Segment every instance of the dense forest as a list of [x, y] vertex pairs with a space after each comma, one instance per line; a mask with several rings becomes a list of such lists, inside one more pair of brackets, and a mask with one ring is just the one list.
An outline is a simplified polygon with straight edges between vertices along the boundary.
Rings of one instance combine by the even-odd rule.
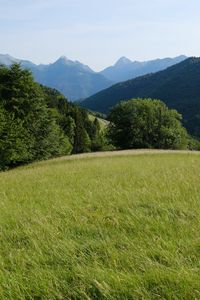
[[18, 64], [14, 64], [10, 68], [3, 66], [0, 67], [0, 169], [3, 169], [38, 160], [74, 153], [102, 150], [106, 144], [103, 131], [97, 118], [90, 120], [88, 112], [71, 103], [61, 94], [57, 91], [40, 85], [34, 81], [31, 73], [27, 70], [22, 70]]

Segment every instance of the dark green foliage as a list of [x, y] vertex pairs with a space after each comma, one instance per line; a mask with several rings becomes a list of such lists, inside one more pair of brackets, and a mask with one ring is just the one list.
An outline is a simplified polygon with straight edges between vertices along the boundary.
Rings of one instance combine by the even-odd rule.
[[32, 76], [29, 71], [21, 69], [19, 65], [15, 64], [9, 68], [0, 67], [0, 89], [1, 117], [0, 146], [1, 168], [13, 166], [20, 164], [42, 159], [46, 159], [58, 155], [70, 153], [70, 144], [67, 137], [58, 125], [50, 109], [48, 109], [43, 90], [39, 85], [34, 82]]
[[200, 140], [198, 139], [192, 138], [194, 137], [189, 137], [188, 142], [188, 148], [191, 150], [200, 151]]
[[103, 146], [104, 147], [106, 143], [104, 139], [105, 139], [103, 130], [101, 130], [101, 127], [99, 122], [97, 118], [95, 118], [93, 122], [93, 129], [92, 142], [91, 147], [92, 151], [99, 151], [103, 150]]
[[63, 129], [65, 133], [69, 138], [71, 144], [73, 145], [74, 143], [75, 130], [76, 126], [75, 121], [71, 116], [64, 116], [62, 120], [60, 120], [60, 124]]
[[32, 76], [29, 71], [21, 69], [19, 65], [15, 64], [8, 68], [0, 66], [0, 169], [4, 169], [36, 160], [47, 159], [51, 157], [70, 154], [73, 148], [73, 153], [79, 153], [91, 151], [91, 145], [90, 134], [96, 130], [97, 124], [90, 121], [88, 117], [88, 113], [84, 110], [69, 102], [60, 93], [55, 90], [41, 86], [33, 81]]
[[113, 143], [113, 144], [122, 149], [135, 148], [146, 148], [169, 149], [186, 149], [188, 143], [186, 130], [181, 126], [181, 115], [174, 110], [169, 110], [165, 104], [158, 100], [146, 99], [135, 99], [125, 102], [121, 102], [113, 108], [109, 116], [110, 123], [109, 128], [109, 136]]
[[190, 58], [178, 64], [158, 73], [148, 75], [117, 84], [92, 96], [84, 101], [80, 103], [81, 106], [95, 111], [99, 111], [104, 113], [108, 113], [112, 107], [121, 101], [139, 97], [144, 98], [160, 99], [170, 108], [176, 109], [183, 117], [183, 123], [191, 135], [200, 137], [200, 62], [200, 58]]
[[16, 119], [5, 110], [0, 108], [0, 170], [6, 168], [11, 165], [18, 164], [16, 163], [24, 162], [28, 161], [32, 159], [32, 155], [30, 151], [31, 144], [28, 132], [26, 128], [24, 128], [23, 123], [20, 119]]
[[75, 131], [74, 142], [73, 149], [73, 153], [78, 153], [89, 152], [91, 143], [89, 136], [85, 128], [84, 127], [83, 117], [81, 112], [78, 108], [76, 111], [75, 118], [75, 122], [76, 126]]
[[43, 86], [45, 92], [48, 96], [46, 100], [54, 115], [59, 125], [68, 137], [73, 147], [73, 153], [78, 153], [104, 150], [104, 148], [107, 144], [106, 138], [103, 132], [100, 128], [100, 125], [98, 119], [91, 121], [86, 110], [80, 108], [74, 104], [67, 102], [65, 98], [57, 91]]

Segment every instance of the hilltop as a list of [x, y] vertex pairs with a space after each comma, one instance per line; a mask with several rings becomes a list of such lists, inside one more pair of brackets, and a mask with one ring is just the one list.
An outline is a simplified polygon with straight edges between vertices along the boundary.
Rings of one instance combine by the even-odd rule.
[[1, 284], [0, 295], [1, 299], [106, 299], [114, 300], [141, 299], [161, 299], [194, 300], [199, 298], [200, 290], [199, 255], [200, 207], [199, 201], [200, 187], [200, 164], [199, 155], [190, 152], [140, 151], [121, 152], [81, 155], [55, 159], [22, 167], [0, 174], [0, 205], [1, 217], [0, 278]]

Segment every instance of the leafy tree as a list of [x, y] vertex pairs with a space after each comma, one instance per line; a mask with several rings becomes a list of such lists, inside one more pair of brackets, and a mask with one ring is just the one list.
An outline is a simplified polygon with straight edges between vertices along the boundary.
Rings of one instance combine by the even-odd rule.
[[68, 116], [63, 117], [63, 118], [60, 122], [60, 124], [63, 129], [63, 130], [65, 133], [69, 138], [70, 142], [73, 146], [74, 143], [75, 129], [76, 126], [75, 121], [72, 117], [68, 115]]
[[100, 151], [102, 150], [105, 143], [105, 140], [103, 132], [101, 129], [100, 123], [99, 122], [97, 118], [95, 118], [93, 122], [93, 134], [91, 140], [91, 147], [92, 151]]
[[122, 149], [131, 148], [147, 148], [170, 149], [182, 149], [187, 148], [187, 133], [181, 124], [181, 115], [175, 110], [169, 110], [165, 104], [159, 100], [145, 99], [134, 99], [120, 103], [113, 108], [109, 116], [110, 123], [109, 128], [109, 136], [114, 145]]
[[90, 146], [91, 142], [88, 134], [85, 128], [84, 127], [83, 117], [80, 110], [78, 109], [76, 109], [75, 122], [76, 125], [75, 130], [74, 142], [73, 149], [73, 153], [78, 153], [89, 152], [90, 150]]
[[0, 67], [0, 104], [1, 108], [0, 119], [0, 147], [1, 167], [7, 167], [35, 160], [49, 158], [56, 155], [67, 154], [70, 150], [70, 144], [67, 137], [58, 125], [51, 111], [47, 106], [42, 88], [38, 84], [34, 82], [32, 76], [29, 71], [21, 69], [19, 65], [15, 64], [10, 68]]
[[0, 109], [0, 170], [8, 167], [8, 166], [26, 162], [32, 159], [32, 155], [30, 152], [30, 148], [29, 135], [27, 130], [23, 126], [23, 122], [19, 119], [15, 119], [10, 115], [3, 109]]

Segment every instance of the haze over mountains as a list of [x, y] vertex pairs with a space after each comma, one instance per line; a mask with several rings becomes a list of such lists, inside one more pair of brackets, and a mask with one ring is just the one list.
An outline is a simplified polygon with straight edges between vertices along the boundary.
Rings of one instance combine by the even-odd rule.
[[0, 55], [0, 63], [5, 64], [9, 66], [14, 62], [21, 63], [22, 67], [31, 70], [36, 81], [42, 84], [52, 88], [56, 89], [65, 95], [71, 101], [82, 98], [85, 98], [95, 93], [112, 85], [112, 82], [100, 74], [95, 72], [87, 66], [77, 61], [72, 61], [63, 56], [53, 63], [45, 65], [41, 64], [37, 65], [29, 61], [16, 59], [8, 55]]
[[71, 101], [83, 99], [111, 86], [117, 82], [122, 81], [142, 75], [162, 70], [187, 58], [183, 55], [173, 58], [158, 59], [144, 62], [132, 61], [124, 57], [118, 60], [115, 65], [107, 68], [100, 72], [96, 72], [87, 66], [77, 61], [73, 61], [62, 56], [54, 62], [46, 65], [44, 64], [37, 65], [27, 60], [23, 60], [15, 58], [9, 55], [0, 54], [0, 63], [9, 66], [14, 62], [21, 63], [22, 67], [31, 70], [36, 81], [49, 87], [54, 88], [61, 92]]
[[154, 74], [150, 74], [131, 80], [119, 83], [111, 87], [92, 96], [80, 103], [84, 107], [96, 111], [104, 113], [108, 113], [110, 109], [120, 101], [138, 97], [145, 98], [155, 98], [164, 101], [168, 107], [177, 109], [183, 116], [184, 125], [192, 135], [200, 136], [200, 58], [189, 58], [180, 63]]
[[187, 58], [184, 54], [174, 58], [170, 58], [158, 59], [147, 61], [142, 62], [138, 61], [132, 61], [125, 57], [121, 57], [116, 63], [115, 65], [107, 68], [100, 72], [103, 75], [108, 79], [114, 82], [118, 82], [123, 81], [130, 79], [131, 79], [150, 73], [154, 73], [165, 69], [186, 59]]

